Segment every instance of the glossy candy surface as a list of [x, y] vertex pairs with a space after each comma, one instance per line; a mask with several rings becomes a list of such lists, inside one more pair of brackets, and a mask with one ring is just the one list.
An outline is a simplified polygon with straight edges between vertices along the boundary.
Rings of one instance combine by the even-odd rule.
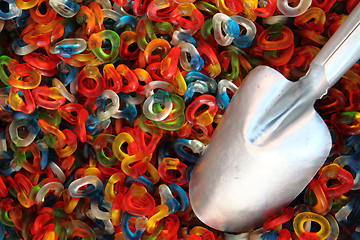
[[[333, 145], [331, 156], [306, 188], [288, 208], [270, 217], [261, 228], [235, 235], [228, 235], [204, 225], [194, 213], [189, 197], [189, 181], [195, 164], [207, 150], [207, 145], [242, 81], [256, 65], [268, 65], [274, 67], [293, 82], [307, 73], [310, 62], [358, 3], [354, 0], [298, 1], [216, 0], [212, 1], [190, 0], [90, 0], [2, 0], [0, 6], [0, 239], [46, 239], [50, 240], [77, 239], [144, 239], [190, 240], [251, 239], [347, 239], [360, 236], [359, 192], [360, 184], [359, 142], [360, 124], [360, 68], [358, 63], [315, 105], [332, 133]], [[311, 221], [319, 224], [315, 232], [310, 230]], [[247, 193], [242, 193], [241, 198], [233, 201], [247, 200]]]

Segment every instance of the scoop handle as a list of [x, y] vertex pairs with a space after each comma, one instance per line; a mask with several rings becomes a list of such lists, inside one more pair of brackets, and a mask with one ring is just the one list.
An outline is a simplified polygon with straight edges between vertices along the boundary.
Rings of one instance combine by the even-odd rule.
[[360, 4], [358, 4], [343, 23], [328, 41], [318, 54], [316, 56], [310, 64], [313, 65], [323, 66], [327, 80], [330, 86], [329, 87], [333, 86], [355, 63], [360, 57]]

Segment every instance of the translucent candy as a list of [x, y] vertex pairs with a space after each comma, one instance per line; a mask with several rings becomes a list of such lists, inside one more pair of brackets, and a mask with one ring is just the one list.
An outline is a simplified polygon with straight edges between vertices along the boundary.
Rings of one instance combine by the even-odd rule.
[[[97, 117], [100, 121], [104, 121], [108, 119], [114, 115], [117, 111], [119, 109], [120, 103], [118, 95], [113, 91], [111, 90], [106, 90], [102, 92], [102, 93], [97, 99], [97, 107], [98, 105], [97, 113]], [[111, 104], [107, 104], [107, 99], [111, 100]]]
[[[194, 45], [190, 43], [185, 42], [181, 42], [178, 46], [180, 49], [180, 64], [183, 68], [184, 70], [189, 71], [199, 71], [203, 68], [204, 64], [204, 61], [200, 56]], [[190, 61], [189, 61], [187, 56], [190, 56]]]
[[21, 16], [22, 12], [22, 9], [18, 8], [16, 5], [14, 0], [3, 0], [4, 4], [8, 4], [9, 11], [8, 12], [4, 12], [0, 10], [0, 19], [4, 20], [8, 20]]
[[297, 6], [295, 7], [290, 7], [287, 0], [278, 0], [277, 2], [277, 6], [280, 12], [289, 17], [295, 17], [300, 15], [304, 13], [310, 6], [312, 2], [311, 0], [301, 0]]
[[[214, 15], [212, 22], [213, 22], [214, 36], [214, 37], [218, 44], [222, 46], [227, 46], [231, 44], [234, 39], [234, 38], [239, 37], [240, 33], [240, 29], [237, 23], [232, 19], [228, 16], [222, 13], [218, 13]], [[223, 30], [226, 34], [225, 37], [222, 33]]]
[[74, 54], [78, 54], [83, 52], [87, 47], [87, 43], [84, 39], [80, 38], [75, 38], [71, 39], [64, 39], [54, 45], [50, 50], [51, 53], [54, 54], [60, 54], [62, 57], [69, 58]]
[[[85, 176], [74, 181], [69, 185], [69, 192], [72, 197], [83, 198], [88, 197], [101, 191], [102, 185], [103, 185], [101, 180], [95, 176], [89, 175], [90, 176]], [[81, 186], [82, 187], [86, 185], [91, 185], [94, 187], [89, 189], [80, 190]]]
[[[33, 142], [40, 130], [38, 126], [37, 121], [34, 119], [19, 119], [21, 120], [16, 120], [12, 121], [9, 127], [9, 133], [12, 141], [17, 145], [21, 147], [25, 147], [29, 145]], [[26, 137], [24, 138], [20, 137], [18, 132], [20, 128], [24, 128], [25, 126], [28, 132]]]
[[60, 15], [63, 17], [68, 18], [70, 18], [74, 16], [79, 12], [80, 8], [80, 7], [77, 3], [70, 0], [49, 0], [49, 3], [52, 8]]

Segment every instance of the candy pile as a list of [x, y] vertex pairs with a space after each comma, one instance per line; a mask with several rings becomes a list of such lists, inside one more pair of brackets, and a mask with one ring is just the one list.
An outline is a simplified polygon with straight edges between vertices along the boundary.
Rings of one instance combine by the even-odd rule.
[[[188, 196], [188, 182], [194, 165], [206, 147], [234, 92], [251, 69], [261, 64], [274, 67], [290, 80], [295, 81], [305, 74], [310, 62], [355, 6], [357, 0], [304, 0], [288, 2], [284, 0], [215, 0], [211, 1], [177, 0], [0, 0], [0, 7], [0, 225], [0, 239], [187, 239], [191, 240], [224, 239], [224, 234], [207, 227], [198, 220], [192, 211]], [[360, 65], [356, 64], [315, 106], [332, 131], [334, 145], [329, 159], [305, 190], [282, 214], [266, 221], [262, 228], [242, 235], [246, 239], [360, 239], [360, 147]]]

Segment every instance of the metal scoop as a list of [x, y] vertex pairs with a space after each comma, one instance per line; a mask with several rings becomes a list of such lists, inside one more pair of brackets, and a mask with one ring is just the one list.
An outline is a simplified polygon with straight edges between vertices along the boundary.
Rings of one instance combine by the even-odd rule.
[[207, 149], [193, 170], [190, 185], [190, 200], [194, 211], [201, 221], [213, 228], [228, 232], [244, 232], [261, 226], [266, 219], [278, 213], [300, 193], [312, 179], [329, 154], [332, 144], [330, 134], [326, 125], [313, 108], [315, 100], [322, 97], [360, 57], [360, 3], [313, 60], [310, 65], [308, 73], [297, 82], [291, 82], [274, 69], [266, 66], [258, 66], [250, 72], [234, 96], [221, 122], [214, 133]]

